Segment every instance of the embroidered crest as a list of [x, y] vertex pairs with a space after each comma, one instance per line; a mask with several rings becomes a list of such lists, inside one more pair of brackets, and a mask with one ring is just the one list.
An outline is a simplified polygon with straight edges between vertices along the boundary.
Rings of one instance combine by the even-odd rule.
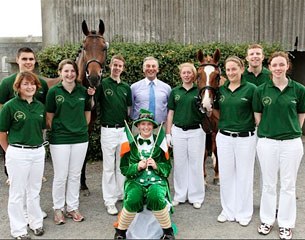
[[267, 96], [268, 97], [264, 97], [262, 100], [263, 107], [264, 106], [271, 105], [272, 101], [272, 99], [271, 98]]
[[16, 113], [15, 111], [14, 118], [17, 122], [21, 120], [25, 120], [26, 118], [26, 117], [25, 113], [21, 111], [17, 111]]
[[176, 102], [180, 100], [180, 95], [176, 94], [174, 99], [175, 99]]
[[55, 98], [57, 104], [65, 102], [64, 101], [64, 97], [61, 95], [57, 95]]
[[106, 89], [104, 92], [105, 96], [113, 96], [113, 91], [110, 89]]
[[224, 95], [220, 95], [219, 100], [219, 102], [224, 102], [225, 98], [225, 96]]

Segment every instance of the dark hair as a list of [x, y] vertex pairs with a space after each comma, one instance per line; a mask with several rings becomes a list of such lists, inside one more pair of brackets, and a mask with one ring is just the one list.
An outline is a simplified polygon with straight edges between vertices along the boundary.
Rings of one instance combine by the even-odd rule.
[[33, 53], [33, 54], [36, 60], [35, 52], [30, 48], [28, 47], [23, 47], [19, 49], [18, 49], [17, 53], [17, 57], [19, 58], [21, 54], [25, 52], [26, 53]]
[[42, 86], [36, 74], [33, 73], [29, 71], [24, 71], [17, 74], [13, 87], [14, 91], [19, 92], [20, 87], [22, 80], [26, 79], [27, 80], [36, 85], [36, 92], [39, 88], [43, 87]]
[[73, 66], [74, 69], [76, 73], [76, 81], [78, 78], [79, 73], [77, 64], [75, 63], [76, 62], [70, 59], [65, 59], [61, 61], [58, 65], [58, 71], [61, 72], [64, 66], [68, 64]]

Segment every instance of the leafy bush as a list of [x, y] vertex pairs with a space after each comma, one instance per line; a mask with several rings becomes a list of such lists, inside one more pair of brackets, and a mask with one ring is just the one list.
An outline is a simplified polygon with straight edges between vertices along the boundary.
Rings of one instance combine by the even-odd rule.
[[[250, 43], [239, 44], [223, 43], [213, 42], [215, 43], [205, 43], [185, 45], [173, 42], [164, 44], [154, 43], [134, 43], [112, 42], [108, 51], [105, 77], [109, 76], [110, 72], [108, 67], [111, 57], [115, 54], [122, 54], [126, 61], [126, 69], [122, 74], [121, 79], [131, 84], [143, 78], [144, 76], [142, 71], [143, 59], [148, 56], [155, 56], [159, 61], [159, 71], [158, 78], [169, 84], [173, 87], [180, 83], [178, 69], [178, 65], [184, 62], [192, 62], [198, 67], [199, 63], [195, 56], [200, 48], [208, 55], [212, 55], [217, 47], [221, 52], [220, 67], [223, 68], [224, 61], [228, 56], [235, 55], [244, 60], [247, 48]], [[48, 47], [37, 53], [37, 57], [39, 65], [39, 70], [42, 76], [49, 77], [57, 77], [57, 67], [60, 61], [66, 58], [76, 59], [80, 48], [80, 44], [72, 44], [63, 46], [56, 45]], [[87, 157], [91, 160], [97, 160], [101, 159], [101, 154], [99, 138], [100, 132], [100, 127], [97, 119], [93, 132], [90, 137], [89, 147]], [[267, 60], [271, 53], [275, 51], [283, 50], [283, 47], [277, 43], [271, 44], [265, 43], [261, 43], [264, 49], [265, 57], [264, 65], [267, 66]]]

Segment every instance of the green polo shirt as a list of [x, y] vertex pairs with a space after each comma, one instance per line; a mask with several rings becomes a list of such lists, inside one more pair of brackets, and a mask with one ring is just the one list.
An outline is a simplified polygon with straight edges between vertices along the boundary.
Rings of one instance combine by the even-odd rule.
[[254, 94], [253, 107], [254, 112], [263, 113], [258, 128], [258, 137], [265, 137], [273, 139], [282, 140], [292, 139], [300, 137], [302, 134], [302, 130], [298, 118], [298, 113], [305, 113], [305, 87], [299, 83], [288, 78], [288, 84], [284, 90], [280, 91], [271, 81], [258, 87]]
[[75, 87], [71, 93], [65, 90], [61, 82], [49, 89], [47, 96], [46, 103], [46, 112], [54, 113], [54, 117], [52, 123], [50, 135], [50, 144], [71, 144], [87, 142], [88, 140], [88, 127], [84, 111], [90, 111], [91, 107], [89, 101], [89, 96], [85, 87], [77, 83]]
[[178, 126], [189, 126], [197, 124], [201, 124], [203, 119], [203, 115], [200, 111], [196, 103], [197, 102], [198, 90], [196, 85], [193, 85], [192, 89], [187, 90], [181, 85], [178, 86], [172, 89], [168, 102], [168, 109], [173, 110], [174, 112], [173, 120], [173, 124], [177, 125]]
[[249, 82], [254, 84], [254, 85], [258, 86], [266, 82], [270, 81], [270, 77], [271, 73], [267, 68], [263, 67], [261, 72], [256, 76], [251, 72], [248, 71], [248, 69], [245, 70], [243, 74], [243, 78]]
[[18, 96], [16, 96], [3, 105], [2, 109], [0, 112], [0, 132], [8, 132], [8, 144], [19, 144], [33, 146], [39, 145], [43, 143], [43, 138], [42, 129], [45, 129], [45, 112], [44, 105], [39, 101], [34, 98], [32, 102], [28, 103], [27, 101], [22, 99]]
[[[15, 93], [13, 89], [13, 85], [15, 81], [17, 74], [18, 73], [15, 73], [3, 79], [0, 83], [0, 104], [3, 104], [14, 97], [15, 95]], [[45, 80], [40, 77], [39, 77], [42, 87], [39, 89], [37, 91], [35, 95], [36, 99], [40, 101], [44, 104], [46, 99], [46, 97], [48, 90], [48, 86]]]
[[117, 83], [110, 77], [103, 79], [98, 89], [98, 94], [97, 98], [100, 105], [100, 120], [102, 125], [113, 125], [118, 124], [124, 126], [124, 120], [127, 120], [128, 116], [128, 107], [132, 105], [131, 90], [128, 84], [124, 82]]
[[242, 78], [240, 86], [233, 92], [228, 88], [230, 83], [231, 82], [227, 81], [219, 88], [219, 97], [217, 107], [220, 111], [220, 116], [218, 126], [219, 129], [224, 130], [235, 132], [255, 131], [255, 123], [253, 111], [252, 106], [253, 95], [256, 88], [254, 84], [248, 82]]

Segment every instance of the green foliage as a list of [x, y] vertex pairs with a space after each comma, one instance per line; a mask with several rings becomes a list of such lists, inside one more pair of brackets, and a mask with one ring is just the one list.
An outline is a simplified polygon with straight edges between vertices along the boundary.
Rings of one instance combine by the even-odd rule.
[[[136, 82], [144, 77], [142, 69], [143, 59], [148, 56], [153, 56], [159, 60], [159, 71], [158, 78], [169, 84], [172, 88], [181, 82], [178, 70], [178, 65], [185, 62], [193, 62], [197, 68], [199, 63], [196, 57], [198, 50], [202, 49], [205, 54], [212, 55], [217, 47], [220, 49], [221, 57], [219, 64], [222, 69], [226, 58], [230, 56], [235, 55], [244, 60], [247, 48], [250, 43], [239, 44], [212, 42], [214, 43], [204, 43], [184, 45], [179, 43], [172, 42], [163, 44], [157, 43], [127, 43], [119, 42], [121, 36], [117, 36], [117, 41], [110, 43], [110, 47], [108, 51], [105, 77], [109, 76], [109, 70], [108, 66], [110, 62], [111, 57], [116, 54], [122, 54], [126, 60], [125, 69], [121, 77], [125, 81], [130, 84]], [[57, 77], [57, 67], [59, 62], [66, 58], [76, 59], [81, 44], [71, 44], [63, 46], [56, 45], [45, 48], [37, 54], [39, 66], [40, 74], [46, 77]], [[97, 160], [101, 159], [100, 142], [99, 140], [100, 130], [98, 122], [96, 122], [93, 132], [90, 137], [88, 153], [87, 157], [91, 160]], [[261, 43], [264, 49], [265, 57], [264, 65], [267, 66], [267, 60], [272, 52], [284, 49], [279, 43], [267, 44], [269, 43]], [[224, 68], [222, 72], [225, 73]]]

